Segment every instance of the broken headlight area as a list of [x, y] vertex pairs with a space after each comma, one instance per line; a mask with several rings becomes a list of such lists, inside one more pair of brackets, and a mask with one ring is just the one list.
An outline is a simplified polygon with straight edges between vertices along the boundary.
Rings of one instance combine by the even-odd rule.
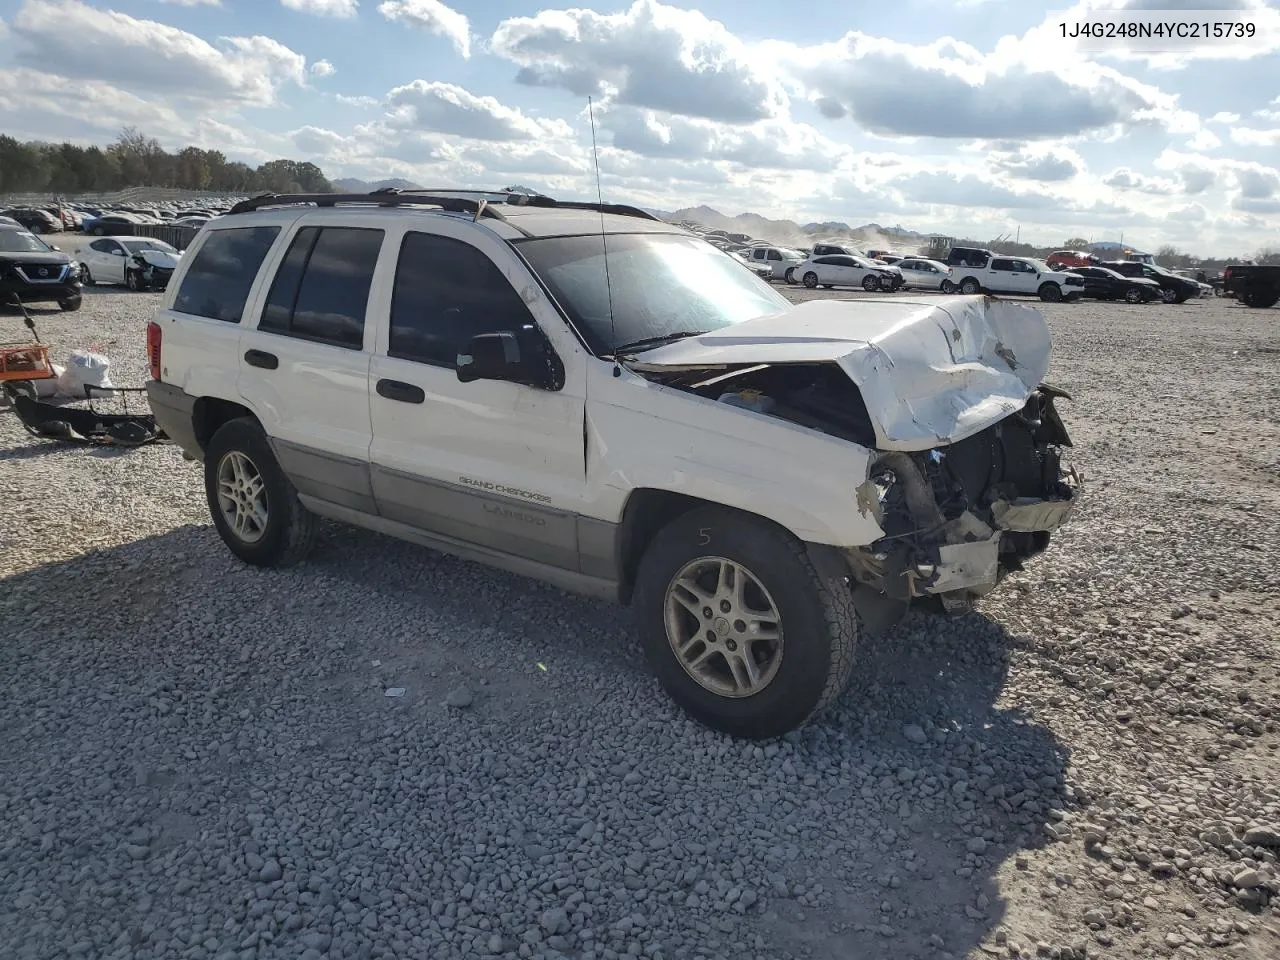
[[156, 289], [164, 289], [168, 284], [173, 272], [172, 268], [159, 267], [153, 264], [140, 255], [134, 255], [133, 261], [137, 268], [143, 283], [147, 288]]
[[855, 579], [898, 601], [937, 595], [948, 610], [966, 610], [974, 598], [990, 592], [1004, 576], [1047, 548], [1052, 533], [1073, 513], [1080, 496], [1080, 477], [1062, 463], [1062, 449], [1072, 444], [1053, 402], [1066, 393], [1044, 384], [1029, 399], [1021, 411], [962, 441], [923, 452], [885, 452], [875, 460], [867, 480], [857, 490], [858, 508], [874, 517], [885, 536], [867, 547], [846, 551]]

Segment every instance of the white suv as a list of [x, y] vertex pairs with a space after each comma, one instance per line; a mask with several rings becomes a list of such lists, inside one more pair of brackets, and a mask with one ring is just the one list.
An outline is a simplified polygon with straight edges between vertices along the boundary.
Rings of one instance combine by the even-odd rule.
[[703, 723], [735, 735], [762, 739], [794, 729], [836, 698], [857, 662], [859, 629], [883, 629], [921, 597], [961, 611], [1045, 545], [1078, 501], [1078, 481], [1059, 465], [1060, 448], [1071, 443], [1053, 407], [1060, 392], [1041, 384], [1051, 350], [1048, 329], [1036, 309], [977, 297], [809, 302], [795, 306], [714, 246], [634, 208], [561, 203], [538, 197], [384, 192], [375, 195], [254, 198], [207, 225], [184, 257], [148, 332], [151, 404], [160, 424], [191, 458], [202, 460], [212, 520], [229, 549], [249, 564], [286, 565], [304, 558], [319, 517], [343, 521], [634, 607], [646, 653], [669, 695]]

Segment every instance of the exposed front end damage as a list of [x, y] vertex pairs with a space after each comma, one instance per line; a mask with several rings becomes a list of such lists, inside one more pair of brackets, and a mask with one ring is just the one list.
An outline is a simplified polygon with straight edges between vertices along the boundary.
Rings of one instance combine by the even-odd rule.
[[1053, 403], [1066, 393], [1044, 384], [1033, 393], [1021, 411], [962, 441], [922, 452], [893, 451], [880, 454], [870, 470], [870, 478], [857, 489], [857, 509], [872, 516], [886, 536], [872, 544], [844, 551], [856, 581], [894, 600], [907, 601], [934, 595], [949, 612], [967, 611], [975, 599], [990, 592], [1008, 572], [1020, 569], [1025, 560], [1046, 550], [1051, 535], [1076, 509], [1082, 488], [1078, 473], [1061, 465], [1061, 449], [1072, 444]]

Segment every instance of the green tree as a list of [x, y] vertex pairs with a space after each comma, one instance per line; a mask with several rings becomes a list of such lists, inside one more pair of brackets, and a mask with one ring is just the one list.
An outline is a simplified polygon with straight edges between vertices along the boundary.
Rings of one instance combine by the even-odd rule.
[[1066, 240], [1063, 245], [1063, 249], [1076, 250], [1085, 250], [1089, 248], [1090, 243], [1087, 239], [1077, 237]]

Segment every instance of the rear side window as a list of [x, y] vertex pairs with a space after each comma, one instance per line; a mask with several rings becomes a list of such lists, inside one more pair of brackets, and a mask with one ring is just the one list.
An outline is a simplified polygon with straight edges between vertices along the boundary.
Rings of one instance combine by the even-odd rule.
[[1002, 259], [993, 259], [990, 264], [990, 269], [994, 271], [1012, 271], [1015, 269], [1013, 261]]
[[355, 349], [362, 349], [367, 304], [374, 272], [385, 231], [367, 228], [305, 227], [296, 234], [273, 280], [259, 324], [259, 330]]
[[240, 321], [251, 287], [266, 255], [279, 233], [279, 226], [258, 226], [213, 231], [196, 254], [185, 275], [172, 308], [177, 312], [235, 323]]
[[497, 265], [479, 250], [462, 240], [411, 231], [405, 235], [398, 260], [391, 310], [388, 356], [453, 368], [458, 354], [473, 336], [489, 332], [514, 331], [535, 324], [528, 308]]

